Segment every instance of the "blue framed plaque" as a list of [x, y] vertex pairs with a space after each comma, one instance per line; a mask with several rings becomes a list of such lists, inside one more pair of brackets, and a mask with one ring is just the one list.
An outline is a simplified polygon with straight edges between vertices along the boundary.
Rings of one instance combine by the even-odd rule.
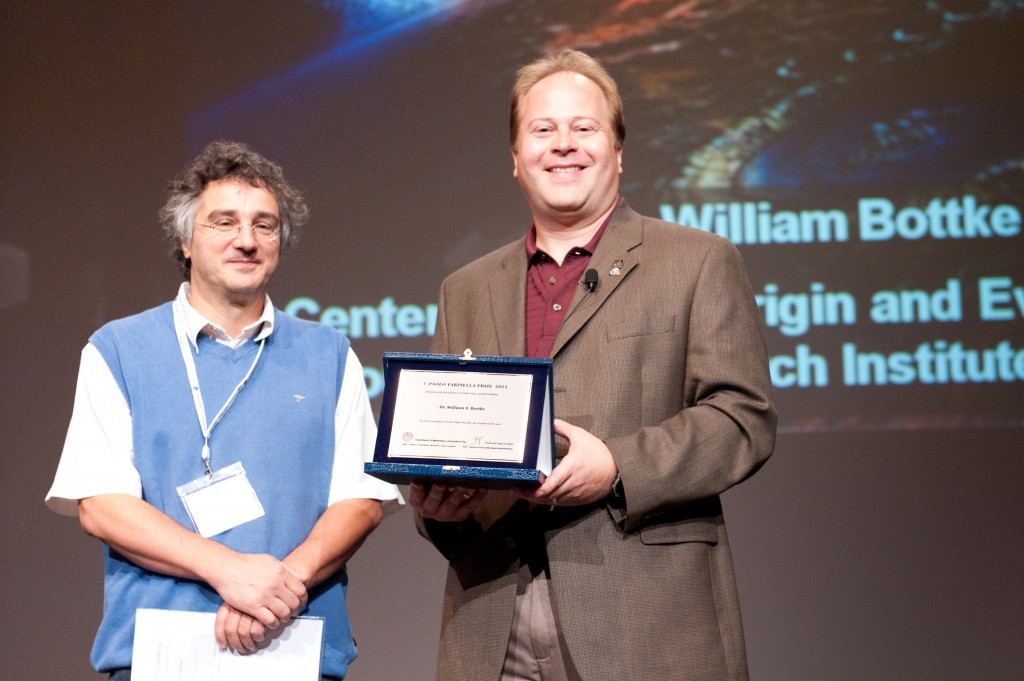
[[416, 353], [385, 353], [383, 360], [384, 388], [373, 461], [364, 464], [365, 473], [389, 482], [407, 484], [413, 480], [481, 487], [533, 486], [540, 484], [555, 464], [552, 361], [544, 358], [476, 356], [468, 349], [463, 355]]

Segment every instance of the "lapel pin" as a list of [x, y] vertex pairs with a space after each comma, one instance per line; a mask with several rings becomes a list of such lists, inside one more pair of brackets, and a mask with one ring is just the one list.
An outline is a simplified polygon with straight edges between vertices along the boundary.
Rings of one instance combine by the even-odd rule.
[[621, 269], [623, 265], [623, 260], [615, 260], [612, 265], [612, 267], [609, 272], [609, 276], [619, 276], [621, 273]]

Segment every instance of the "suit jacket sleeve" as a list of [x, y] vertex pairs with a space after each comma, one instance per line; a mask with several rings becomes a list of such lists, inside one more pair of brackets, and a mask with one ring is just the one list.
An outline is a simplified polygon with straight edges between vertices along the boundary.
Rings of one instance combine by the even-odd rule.
[[635, 357], [634, 373], [644, 392], [673, 389], [656, 378], [659, 370], [682, 377], [678, 397], [644, 395], [642, 399], [680, 400], [680, 408], [661, 421], [624, 434], [604, 438], [618, 465], [623, 483], [625, 505], [612, 508], [612, 515], [630, 532], [704, 499], [714, 497], [753, 474], [773, 452], [776, 422], [762, 325], [739, 253], [733, 245], [724, 239], [711, 239], [693, 281], [682, 288], [692, 291], [691, 301], [680, 301], [682, 332], [675, 345], [680, 357]]

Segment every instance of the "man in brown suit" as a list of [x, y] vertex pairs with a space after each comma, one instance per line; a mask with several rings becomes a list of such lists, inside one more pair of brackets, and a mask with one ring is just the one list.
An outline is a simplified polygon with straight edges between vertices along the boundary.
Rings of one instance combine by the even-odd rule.
[[732, 244], [718, 236], [640, 216], [618, 194], [624, 131], [621, 102], [614, 81], [598, 63], [581, 52], [565, 51], [522, 68], [514, 85], [510, 123], [514, 171], [532, 211], [533, 224], [526, 236], [456, 271], [442, 283], [434, 352], [551, 357], [554, 362], [555, 431], [568, 445], [554, 470], [538, 488], [517, 494], [413, 483], [410, 495], [420, 529], [450, 562], [444, 602], [437, 679], [447, 681], [577, 681], [746, 679], [748, 675], [735, 581], [719, 495], [755, 472], [773, 451], [776, 422], [761, 324], [740, 256]]

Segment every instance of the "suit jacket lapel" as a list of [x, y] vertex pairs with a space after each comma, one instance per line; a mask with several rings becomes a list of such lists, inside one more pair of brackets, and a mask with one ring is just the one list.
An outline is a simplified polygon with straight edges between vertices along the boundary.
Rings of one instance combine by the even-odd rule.
[[642, 245], [642, 217], [630, 208], [623, 200], [615, 211], [590, 260], [588, 267], [597, 270], [599, 278], [595, 291], [591, 293], [581, 286], [575, 294], [569, 310], [552, 347], [552, 359], [568, 343], [600, 308], [604, 302], [638, 264], [640, 254], [638, 246]]
[[510, 252], [502, 262], [502, 267], [488, 281], [492, 317], [494, 321], [498, 354], [504, 356], [523, 356], [525, 352], [525, 292], [527, 269], [526, 245], [520, 242], [520, 247]]

